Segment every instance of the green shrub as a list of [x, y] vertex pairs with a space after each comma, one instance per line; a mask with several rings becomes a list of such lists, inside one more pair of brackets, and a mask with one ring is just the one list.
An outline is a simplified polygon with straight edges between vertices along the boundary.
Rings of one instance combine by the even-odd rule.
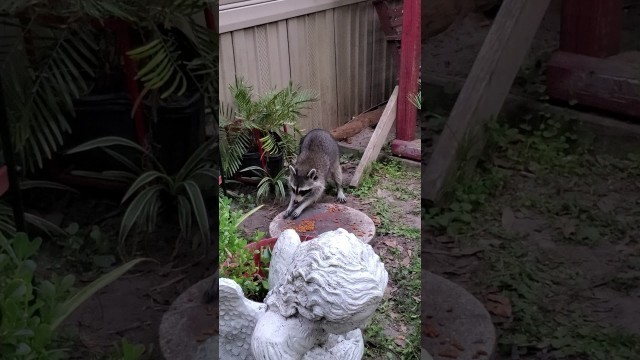
[[85, 301], [98, 291], [118, 278], [132, 267], [146, 259], [137, 259], [123, 265], [104, 275], [79, 291], [73, 288], [75, 278], [71, 275], [60, 277], [54, 274], [47, 280], [35, 278], [36, 263], [33, 258], [41, 246], [42, 240], [38, 238], [31, 240], [24, 233], [19, 233], [9, 240], [0, 233], [0, 353], [3, 359], [28, 360], [55, 360], [63, 357], [64, 350], [54, 348], [53, 342], [56, 328]]

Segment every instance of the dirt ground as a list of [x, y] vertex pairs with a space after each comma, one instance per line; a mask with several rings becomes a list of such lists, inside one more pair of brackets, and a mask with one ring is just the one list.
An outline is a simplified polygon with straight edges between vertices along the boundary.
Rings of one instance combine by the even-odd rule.
[[[72, 350], [70, 354], [72, 359], [109, 359], [114, 352], [114, 344], [125, 337], [129, 343], [145, 345], [150, 351], [151, 359], [162, 359], [158, 342], [158, 329], [163, 315], [173, 301], [187, 288], [213, 273], [213, 263], [186, 250], [179, 252], [175, 259], [171, 261], [171, 255], [174, 249], [177, 228], [165, 225], [160, 227], [156, 234], [140, 242], [136, 256], [151, 258], [158, 261], [140, 264], [84, 303], [65, 323], [60, 332], [61, 346]], [[96, 224], [102, 233], [115, 245], [123, 212], [119, 206], [119, 195], [96, 192], [86, 192], [81, 195], [37, 194], [26, 201], [31, 208], [48, 219], [64, 227], [73, 222], [78, 223], [82, 232]], [[52, 271], [61, 276], [71, 273], [75, 275], [77, 288], [83, 287], [103, 273], [99, 268], [86, 264], [80, 265], [73, 259], [64, 256], [62, 246], [46, 241], [38, 258], [38, 272], [44, 277], [50, 276]], [[93, 254], [82, 252], [78, 256], [90, 256]], [[113, 256], [117, 257], [114, 245]]]
[[[385, 265], [390, 277], [385, 298], [365, 332], [366, 359], [418, 359], [419, 354], [420, 258], [420, 228], [421, 224], [419, 203], [420, 185], [419, 167], [409, 168], [397, 162], [390, 165], [381, 165], [375, 168], [359, 189], [346, 189], [347, 197], [346, 205], [361, 211], [371, 217], [376, 225], [376, 235], [370, 243]], [[249, 237], [257, 231], [268, 233], [269, 224], [274, 217], [286, 208], [286, 203], [266, 205], [243, 223], [242, 227]], [[349, 183], [357, 166], [357, 161], [350, 156], [342, 156], [343, 184]], [[335, 190], [330, 190], [319, 202], [335, 203]]]
[[[459, 19], [444, 32], [426, 40], [426, 44], [423, 47], [423, 69], [429, 72], [456, 77], [465, 78], [469, 72], [492, 24], [492, 19], [480, 14], [471, 14], [463, 18]], [[529, 64], [548, 55], [559, 46], [559, 32], [561, 21], [561, 0], [553, 0], [537, 33], [525, 64]], [[623, 21], [623, 32], [621, 42], [621, 51], [640, 51], [640, 2], [636, 0], [626, 0]]]
[[428, 209], [423, 227], [426, 231], [425, 262], [429, 270], [462, 285], [484, 303], [493, 316], [499, 338], [500, 359], [636, 359], [640, 349], [640, 249], [640, 153], [622, 157], [613, 157], [574, 138], [569, 131], [559, 130], [551, 118], [542, 129], [520, 120], [520, 126], [493, 129], [488, 153], [473, 176], [460, 181], [452, 205], [444, 209]]

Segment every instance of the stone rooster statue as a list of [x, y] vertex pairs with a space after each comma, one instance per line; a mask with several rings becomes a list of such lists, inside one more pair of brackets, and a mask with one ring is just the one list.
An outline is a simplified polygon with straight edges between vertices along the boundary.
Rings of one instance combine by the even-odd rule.
[[364, 352], [364, 343], [360, 329], [373, 314], [382, 298], [388, 281], [388, 275], [382, 263], [371, 247], [343, 229], [338, 229], [320, 235], [316, 238], [302, 243], [295, 230], [286, 230], [280, 236], [274, 248], [271, 260], [269, 277], [270, 289], [264, 304], [246, 299], [240, 287], [232, 280], [223, 278], [219, 279], [219, 313], [220, 317], [219, 358], [223, 360], [360, 360]]

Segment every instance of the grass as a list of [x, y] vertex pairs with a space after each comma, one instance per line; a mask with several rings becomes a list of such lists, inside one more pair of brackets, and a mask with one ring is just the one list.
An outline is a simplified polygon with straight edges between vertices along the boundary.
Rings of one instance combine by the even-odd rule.
[[[604, 208], [595, 194], [603, 182], [610, 181], [633, 183], [640, 175], [640, 157], [632, 154], [622, 159], [592, 153], [589, 144], [582, 143], [563, 119], [540, 113], [517, 121], [513, 124], [493, 123], [489, 128], [488, 150], [474, 173], [456, 184], [452, 203], [443, 208], [423, 209], [423, 217], [431, 235], [446, 235], [454, 238], [463, 246], [478, 246], [484, 250], [480, 253], [483, 272], [472, 275], [476, 279], [474, 292], [480, 297], [488, 292], [497, 293], [512, 301], [512, 319], [498, 325], [499, 349], [503, 355], [532, 359], [543, 353], [551, 359], [636, 359], [640, 351], [640, 336], [617, 329], [597, 320], [583, 305], [580, 293], [593, 286], [593, 279], [562, 259], [562, 254], [544, 251], [526, 237], [506, 231], [502, 217], [506, 208], [523, 209], [548, 221], [543, 230], [554, 243], [588, 248], [605, 244], [615, 245], [631, 233], [640, 230], [640, 213], [623, 197], [616, 205], [626, 207], [626, 217]], [[611, 278], [609, 286], [624, 292], [636, 288], [639, 278], [630, 275]], [[629, 257], [627, 268], [640, 264]], [[603, 196], [612, 190], [605, 189]]]
[[[364, 332], [365, 342], [365, 359], [419, 359], [420, 355], [420, 272], [421, 268], [420, 251], [421, 230], [404, 222], [406, 209], [397, 208], [397, 204], [419, 199], [419, 188], [417, 171], [407, 171], [399, 161], [391, 161], [374, 162], [367, 170], [359, 188], [350, 192], [369, 204], [369, 212], [377, 222], [376, 232], [380, 235], [388, 236], [389, 241], [398, 242], [386, 244], [379, 251], [389, 274], [389, 289], [393, 289], [392, 295], [383, 300]], [[417, 211], [411, 210], [415, 215], [419, 215]]]

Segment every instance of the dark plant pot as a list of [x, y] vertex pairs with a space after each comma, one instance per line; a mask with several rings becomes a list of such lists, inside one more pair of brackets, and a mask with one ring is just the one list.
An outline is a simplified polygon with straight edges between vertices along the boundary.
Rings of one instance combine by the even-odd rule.
[[145, 102], [145, 115], [151, 120], [151, 124], [155, 156], [169, 174], [177, 173], [189, 158], [204, 141], [205, 135], [205, 110], [204, 99], [199, 92], [188, 92], [184, 97], [175, 97], [168, 101], [162, 101], [158, 105], [156, 122], [153, 121], [152, 106], [150, 102]]
[[[255, 242], [249, 244], [244, 248], [254, 252], [253, 256], [255, 265], [258, 267], [257, 274], [261, 276], [264, 276], [262, 269], [269, 264], [262, 263], [261, 258], [261, 252], [268, 247], [272, 251], [278, 239], [277, 237], [271, 237], [273, 238], [268, 238]], [[305, 235], [299, 235], [302, 242], [307, 241], [313, 239], [313, 236]]]
[[[118, 136], [136, 142], [136, 131], [134, 123], [131, 117], [132, 104], [129, 93], [111, 93], [110, 94], [94, 95], [85, 96], [74, 101], [74, 108], [77, 116], [69, 121], [72, 131], [65, 143], [65, 149], [69, 149], [88, 141], [107, 136]], [[65, 160], [72, 162], [77, 169], [93, 171], [118, 170], [128, 170], [123, 165], [100, 149], [95, 149], [86, 152], [65, 156]], [[116, 147], [113, 148], [134, 162], [140, 153], [132, 149]]]
[[0, 196], [1, 196], [8, 190], [9, 186], [9, 182], [8, 175], [7, 171], [8, 171], [7, 167], [3, 164], [0, 164]]
[[[262, 168], [262, 163], [260, 159], [260, 152], [250, 152], [252, 153], [247, 153], [242, 156], [242, 160], [238, 174], [237, 175], [244, 177], [248, 177], [252, 176], [261, 177], [264, 175], [257, 171], [240, 171], [248, 167], [255, 166]], [[284, 158], [282, 154], [276, 155], [266, 155], [266, 163], [267, 171], [271, 177], [276, 176], [282, 169], [284, 165]]]

